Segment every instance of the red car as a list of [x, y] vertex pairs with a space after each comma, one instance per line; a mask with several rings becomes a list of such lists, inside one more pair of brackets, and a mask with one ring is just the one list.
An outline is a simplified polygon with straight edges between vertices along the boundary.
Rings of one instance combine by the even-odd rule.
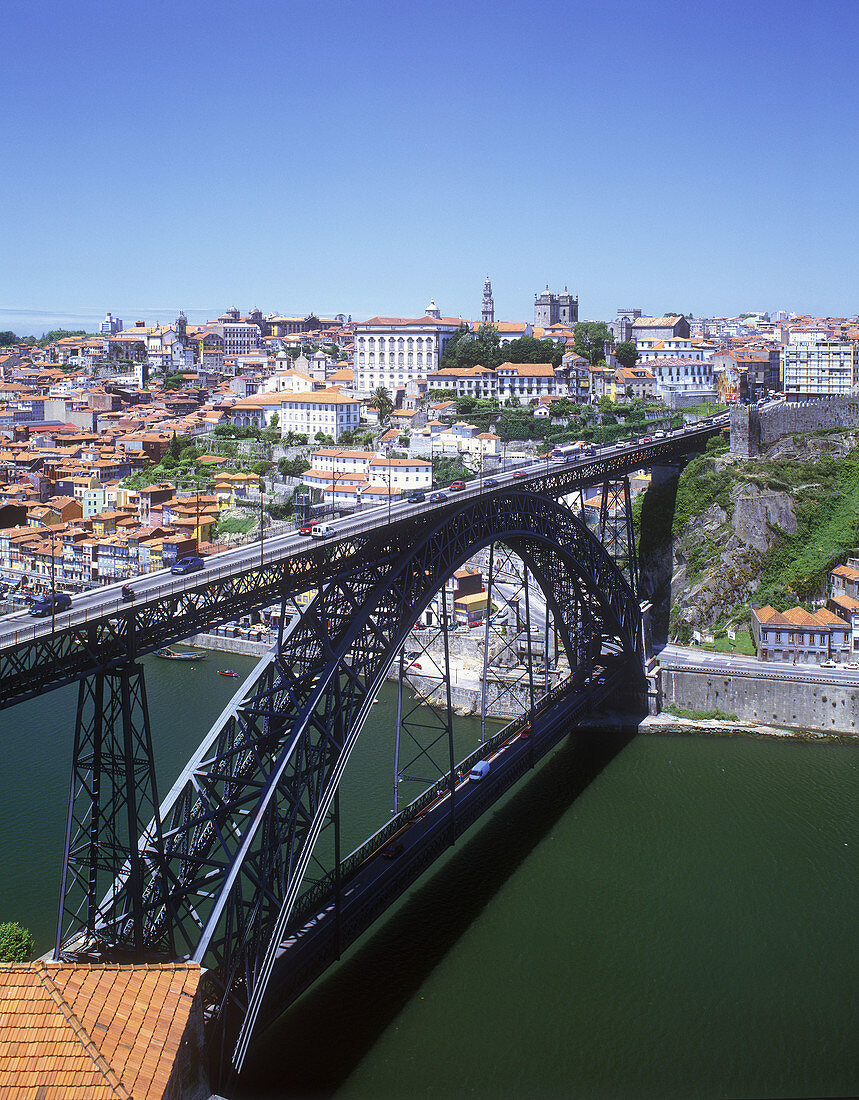
[[303, 525], [298, 528], [298, 534], [301, 536], [310, 536], [312, 532], [313, 523], [309, 523]]
[[514, 478], [520, 479], [525, 477], [525, 471], [521, 470], [514, 471]]
[[450, 491], [460, 491], [466, 489], [466, 483], [461, 480], [455, 480], [449, 487]]

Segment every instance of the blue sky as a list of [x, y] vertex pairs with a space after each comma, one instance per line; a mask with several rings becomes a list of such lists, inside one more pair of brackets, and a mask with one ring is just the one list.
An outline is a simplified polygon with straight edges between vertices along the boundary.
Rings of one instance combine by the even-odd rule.
[[855, 272], [859, 252], [856, 53], [859, 41], [857, 0], [701, 4], [498, 0], [493, 4], [377, 2], [247, 2], [6, 0], [0, 56], [0, 134], [4, 151], [0, 188], [0, 328], [40, 332], [58, 322], [88, 328], [110, 310], [127, 321], [172, 318], [181, 306], [193, 321], [213, 316], [232, 304], [265, 311], [419, 315], [432, 296], [445, 314], [479, 315], [483, 278], [490, 273], [499, 318], [532, 317], [534, 293], [546, 285], [578, 293], [583, 318], [609, 318], [619, 305], [710, 314], [774, 308], [849, 315], [859, 309]]

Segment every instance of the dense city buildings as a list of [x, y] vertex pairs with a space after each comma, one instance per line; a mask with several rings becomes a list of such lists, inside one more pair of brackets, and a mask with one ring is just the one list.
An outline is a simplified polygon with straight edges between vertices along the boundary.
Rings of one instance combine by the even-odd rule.
[[[715, 398], [727, 404], [758, 403], [783, 389], [795, 400], [850, 394], [858, 384], [859, 324], [856, 318], [768, 317], [760, 312], [737, 318], [690, 319], [676, 314], [649, 316], [639, 307], [618, 309], [602, 359], [590, 362], [577, 345], [578, 301], [567, 292], [537, 295], [535, 321], [497, 319], [491, 284], [486, 277], [479, 319], [444, 316], [433, 299], [418, 318], [378, 316], [354, 323], [343, 314], [241, 312], [235, 306], [205, 324], [191, 324], [183, 312], [161, 323], [127, 325], [109, 312], [95, 335], [61, 336], [44, 347], [22, 344], [0, 350], [0, 583], [19, 592], [44, 590], [50, 583], [72, 592], [171, 564], [180, 555], [210, 546], [225, 511], [252, 506], [260, 484], [249, 445], [228, 458], [218, 444], [218, 431], [261, 433], [288, 454], [300, 439], [310, 465], [305, 482], [324, 504], [366, 508], [431, 484], [430, 461], [412, 443], [422, 440], [429, 451], [479, 463], [498, 456], [503, 446], [486, 406], [527, 409], [534, 423], [562, 427], [569, 409], [607, 399], [619, 406], [642, 400], [672, 411], [696, 408]], [[491, 363], [442, 367], [445, 348], [454, 336], [478, 340], [481, 325], [492, 325], [502, 352]], [[560, 362], [516, 362], [502, 350], [525, 338], [551, 341], [563, 351]], [[833, 592], [827, 613], [847, 621], [859, 646], [859, 595], [846, 589]], [[177, 440], [199, 453], [191, 467], [175, 460], [172, 481], [162, 463]], [[482, 422], [470, 423], [465, 398], [484, 401]], [[618, 343], [631, 343], [638, 361], [618, 361], [614, 353]], [[830, 653], [838, 624], [818, 622]], [[796, 623], [794, 650], [808, 655]]]

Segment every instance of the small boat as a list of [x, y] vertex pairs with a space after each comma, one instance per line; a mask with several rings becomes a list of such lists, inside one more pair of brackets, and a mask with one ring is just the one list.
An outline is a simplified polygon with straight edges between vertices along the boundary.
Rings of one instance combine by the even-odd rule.
[[193, 653], [177, 651], [168, 647], [158, 650], [155, 654], [158, 658], [182, 661], [197, 661], [206, 658], [206, 653]]
[[233, 670], [229, 669], [220, 669], [218, 671], [219, 675], [226, 677], [235, 678], [239, 678], [239, 673]]

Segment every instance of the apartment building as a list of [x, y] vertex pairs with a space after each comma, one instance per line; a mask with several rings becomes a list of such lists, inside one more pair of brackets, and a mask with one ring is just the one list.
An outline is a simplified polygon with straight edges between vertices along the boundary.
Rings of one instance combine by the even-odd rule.
[[814, 342], [792, 343], [781, 348], [781, 362], [785, 396], [790, 400], [800, 400], [817, 397], [850, 394], [859, 377], [859, 344], [846, 340], [825, 339]]

